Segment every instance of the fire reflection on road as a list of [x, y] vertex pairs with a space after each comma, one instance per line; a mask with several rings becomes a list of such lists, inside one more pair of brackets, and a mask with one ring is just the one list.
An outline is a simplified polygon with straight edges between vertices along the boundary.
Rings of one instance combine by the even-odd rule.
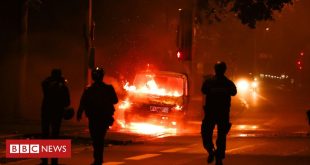
[[176, 135], [177, 133], [177, 128], [173, 128], [162, 125], [160, 125], [152, 124], [148, 122], [132, 122], [127, 124], [126, 125], [124, 121], [118, 120], [117, 121], [118, 125], [122, 127], [118, 128], [118, 131], [122, 131], [139, 134], [146, 135], [152, 135], [156, 136], [163, 135]]
[[146, 123], [130, 123], [127, 129], [128, 129], [132, 132], [138, 133], [141, 134], [150, 134], [154, 135], [165, 134], [172, 134], [172, 135], [177, 133], [177, 129], [175, 128], [170, 128], [163, 126], [157, 125]]

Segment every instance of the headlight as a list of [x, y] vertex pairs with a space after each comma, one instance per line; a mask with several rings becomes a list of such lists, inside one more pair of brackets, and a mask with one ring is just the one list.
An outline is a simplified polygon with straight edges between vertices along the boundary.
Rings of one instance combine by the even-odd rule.
[[240, 79], [240, 80], [236, 82], [236, 86], [237, 86], [238, 93], [242, 94], [246, 94], [248, 92], [256, 92], [257, 88], [258, 88], [259, 84], [257, 80], [249, 81], [246, 79]]
[[243, 92], [247, 91], [249, 89], [249, 85], [250, 86], [248, 81], [244, 79], [237, 81], [236, 85], [238, 90], [238, 91]]
[[251, 87], [253, 88], [257, 88], [258, 86], [258, 84], [255, 80], [253, 83], [252, 81]]

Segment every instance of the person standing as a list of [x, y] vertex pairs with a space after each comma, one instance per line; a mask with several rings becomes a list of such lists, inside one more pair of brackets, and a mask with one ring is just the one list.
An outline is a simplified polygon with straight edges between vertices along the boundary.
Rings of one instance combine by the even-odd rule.
[[[237, 94], [237, 90], [235, 84], [225, 76], [225, 74], [227, 67], [224, 62], [217, 62], [214, 67], [215, 75], [205, 80], [202, 85], [201, 92], [205, 95], [204, 116], [201, 127], [201, 134], [204, 147], [209, 154], [207, 162], [212, 164], [215, 156], [216, 165], [223, 165], [222, 161], [225, 157], [226, 143], [226, 137], [231, 127], [230, 116], [231, 96], [235, 96]], [[217, 135], [216, 146], [217, 148], [215, 149], [212, 138], [215, 125], [217, 125], [218, 132]]]
[[118, 98], [114, 89], [112, 85], [108, 85], [103, 82], [104, 72], [102, 68], [97, 67], [91, 71], [91, 75], [94, 82], [91, 86], [86, 88], [82, 95], [80, 102], [79, 108], [77, 114], [77, 120], [80, 121], [82, 117], [84, 110], [88, 120], [89, 126], [89, 130], [93, 145], [93, 156], [94, 160], [93, 165], [100, 165], [103, 163], [104, 141], [105, 136], [107, 131], [109, 127], [113, 124], [114, 120], [113, 116], [115, 111], [114, 106], [118, 101]]
[[[59, 136], [61, 124], [65, 107], [68, 107], [70, 104], [70, 98], [68, 86], [67, 87], [67, 82], [63, 76], [60, 69], [53, 69], [50, 76], [48, 77], [42, 82], [43, 98], [41, 110], [41, 119], [42, 139], [57, 139]], [[42, 165], [48, 165], [48, 158], [42, 158]], [[58, 158], [52, 158], [52, 165], [58, 165]]]

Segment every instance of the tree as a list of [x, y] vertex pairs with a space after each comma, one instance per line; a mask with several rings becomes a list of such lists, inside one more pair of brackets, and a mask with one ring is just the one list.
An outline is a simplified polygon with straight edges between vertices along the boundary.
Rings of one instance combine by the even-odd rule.
[[293, 0], [197, 0], [196, 23], [202, 23], [202, 21], [205, 17], [210, 22], [217, 21], [221, 21], [227, 13], [234, 13], [240, 20], [242, 24], [246, 24], [251, 28], [256, 28], [256, 22], [259, 21], [273, 20], [274, 18], [273, 16], [275, 11], [281, 11], [285, 5], [293, 4]]

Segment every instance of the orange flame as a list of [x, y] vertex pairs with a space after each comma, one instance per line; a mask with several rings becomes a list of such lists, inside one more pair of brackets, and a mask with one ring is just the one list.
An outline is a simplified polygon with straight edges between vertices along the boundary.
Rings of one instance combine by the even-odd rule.
[[128, 82], [125, 84], [124, 89], [129, 92], [138, 93], [146, 94], [150, 94], [162, 96], [165, 96], [178, 97], [182, 95], [177, 91], [171, 91], [164, 88], [159, 88], [157, 84], [154, 79], [152, 79], [148, 81], [145, 84], [139, 88], [133, 85], [131, 86], [130, 87]]
[[127, 98], [119, 104], [118, 108], [122, 110], [127, 109], [131, 106], [131, 104], [128, 98]]

